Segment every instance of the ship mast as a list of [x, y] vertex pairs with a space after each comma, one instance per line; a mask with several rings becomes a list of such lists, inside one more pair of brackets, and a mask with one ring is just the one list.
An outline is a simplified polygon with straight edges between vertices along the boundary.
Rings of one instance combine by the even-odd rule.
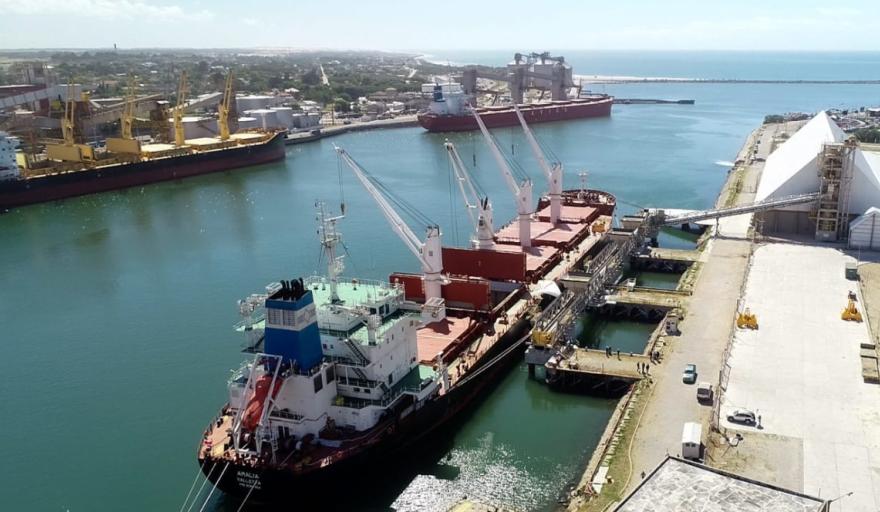
[[442, 296], [442, 286], [449, 281], [443, 273], [441, 232], [438, 225], [433, 224], [426, 226], [426, 238], [424, 242], [414, 233], [403, 219], [391, 205], [386, 197], [376, 186], [376, 179], [371, 176], [342, 148], [335, 146], [336, 151], [342, 160], [351, 168], [357, 178], [375, 201], [391, 226], [392, 229], [421, 263], [424, 281], [425, 305], [422, 311], [423, 320], [427, 323], [442, 320], [445, 316], [445, 302]]
[[532, 201], [532, 182], [530, 178], [526, 177], [518, 184], [508, 164], [477, 111], [473, 109], [473, 114], [498, 166], [509, 188], [516, 199], [518, 216], [520, 245], [524, 248], [531, 247], [531, 216], [533, 212]]
[[563, 167], [561, 162], [555, 161], [552, 165], [548, 164], [543, 151], [542, 151], [536, 138], [527, 123], [518, 106], [514, 103], [514, 109], [535, 157], [548, 182], [550, 205], [550, 221], [554, 226], [558, 223], [561, 213], [563, 178]]
[[494, 238], [493, 215], [492, 205], [487, 195], [479, 195], [472, 179], [455, 146], [447, 140], [445, 145], [452, 168], [471, 221], [475, 237], [471, 242], [475, 247], [481, 249], [492, 249], [495, 245]]
[[341, 235], [336, 229], [336, 222], [344, 218], [343, 215], [331, 217], [327, 213], [323, 202], [316, 203], [317, 212], [317, 219], [319, 223], [319, 234], [321, 241], [321, 246], [326, 252], [328, 259], [327, 272], [330, 283], [331, 303], [339, 303], [340, 301], [338, 294], [338, 279], [344, 269], [343, 256], [337, 256], [336, 247], [342, 240]]

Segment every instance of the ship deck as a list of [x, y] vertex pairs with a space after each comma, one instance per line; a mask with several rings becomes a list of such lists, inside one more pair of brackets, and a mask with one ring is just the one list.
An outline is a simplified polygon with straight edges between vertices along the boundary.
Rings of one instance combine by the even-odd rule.
[[[554, 225], [549, 222], [539, 221], [530, 222], [532, 243], [539, 245], [566, 246], [570, 244], [581, 234], [582, 230], [587, 229], [587, 225], [560, 222]], [[499, 230], [497, 234], [497, 238], [499, 242], [520, 244], [518, 220], [506, 225]]]
[[556, 248], [551, 246], [535, 246], [527, 248], [523, 248], [518, 245], [510, 243], [498, 243], [492, 249], [500, 252], [509, 252], [513, 253], [526, 252], [526, 269], [527, 273], [531, 273], [541, 268], [544, 264], [555, 256], [560, 251]]
[[431, 364], [436, 361], [437, 354], [445, 352], [448, 347], [462, 335], [473, 322], [471, 317], [460, 318], [448, 317], [443, 320], [426, 325], [418, 329], [417, 333], [418, 353], [419, 361], [423, 364]]
[[[586, 206], [569, 205], [561, 204], [560, 221], [567, 223], [588, 223], [593, 221], [597, 215], [597, 208]], [[538, 211], [536, 215], [540, 221], [548, 222], [550, 219], [550, 206], [548, 205]]]

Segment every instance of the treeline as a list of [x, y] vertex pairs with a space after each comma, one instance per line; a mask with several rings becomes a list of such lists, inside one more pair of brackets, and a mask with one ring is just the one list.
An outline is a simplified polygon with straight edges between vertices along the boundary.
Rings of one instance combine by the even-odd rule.
[[880, 128], [874, 127], [869, 128], [863, 128], [857, 130], [852, 133], [860, 142], [869, 143], [880, 143]]

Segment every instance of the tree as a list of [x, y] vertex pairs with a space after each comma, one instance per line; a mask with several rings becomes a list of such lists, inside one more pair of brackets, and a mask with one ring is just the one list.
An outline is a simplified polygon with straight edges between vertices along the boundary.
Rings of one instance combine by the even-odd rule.
[[862, 128], [854, 132], [855, 137], [861, 142], [868, 143], [880, 143], [880, 128]]
[[313, 86], [318, 85], [321, 81], [317, 68], [313, 68], [302, 76], [302, 81], [304, 84]]

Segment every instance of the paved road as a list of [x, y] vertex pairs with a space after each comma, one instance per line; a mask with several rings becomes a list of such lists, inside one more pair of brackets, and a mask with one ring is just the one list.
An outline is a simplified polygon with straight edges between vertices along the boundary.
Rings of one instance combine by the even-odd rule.
[[723, 351], [728, 339], [749, 253], [750, 241], [717, 239], [711, 242], [710, 255], [701, 272], [685, 318], [680, 324], [681, 336], [669, 339], [662, 364], [651, 369], [654, 376], [653, 394], [645, 409], [639, 428], [633, 441], [633, 477], [630, 482], [629, 491], [639, 484], [641, 472], [649, 473], [667, 454], [678, 455], [681, 451], [681, 438], [683, 423], [690, 421], [702, 421], [706, 433], [712, 407], [701, 405], [696, 399], [696, 386], [682, 383], [681, 375], [686, 364], [697, 364], [698, 381], [707, 381], [717, 385]]
[[[632, 490], [640, 481], [641, 472], [649, 473], [668, 454], [680, 455], [682, 430], [684, 422], [699, 421], [704, 424], [704, 434], [708, 434], [711, 408], [696, 401], [696, 386], [682, 383], [681, 376], [686, 364], [696, 364], [699, 373], [697, 381], [708, 381], [717, 389], [723, 352], [731, 333], [735, 312], [746, 270], [751, 243], [746, 237], [751, 220], [751, 214], [723, 219], [719, 227], [721, 238], [712, 240], [703, 258], [704, 262], [684, 319], [680, 324], [681, 335], [675, 339], [670, 336], [662, 364], [652, 370], [654, 382], [651, 398], [647, 404], [632, 446], [633, 475], [628, 491]], [[764, 127], [750, 134], [738, 158], [745, 159], [757, 144], [757, 155], [763, 159], [769, 154], [772, 137], [776, 134], [775, 128]], [[758, 161], [748, 166], [735, 205], [753, 202], [764, 161]], [[723, 203], [727, 196], [727, 188], [733, 184], [730, 179], [719, 196], [718, 202]]]

